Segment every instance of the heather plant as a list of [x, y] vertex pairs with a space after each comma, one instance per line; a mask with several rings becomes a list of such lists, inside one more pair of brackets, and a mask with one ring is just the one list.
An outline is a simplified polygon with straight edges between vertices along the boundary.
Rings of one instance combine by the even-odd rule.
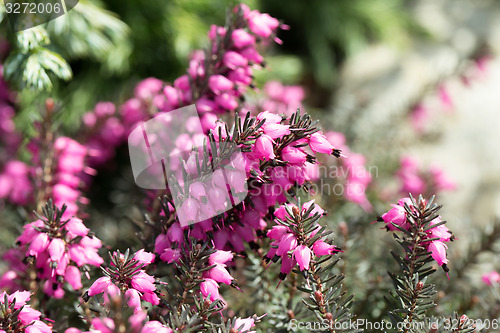
[[[271, 16], [242, 4], [228, 9], [225, 26], [210, 26], [207, 49], [192, 52], [186, 72], [170, 83], [151, 76], [137, 83], [131, 97], [119, 102], [102, 101], [83, 114], [79, 131], [64, 134], [56, 117], [62, 105], [51, 98], [43, 98], [44, 105], [33, 127], [37, 130], [21, 143], [22, 132], [14, 124], [15, 110], [23, 108], [2, 77], [0, 83], [1, 128], [0, 197], [8, 212], [16, 210], [24, 221], [13, 246], [4, 251], [0, 290], [0, 332], [165, 332], [337, 332], [388, 331], [411, 332], [465, 332], [496, 331], [499, 305], [480, 321], [468, 318], [478, 301], [462, 300], [454, 283], [468, 281], [463, 271], [483, 252], [494, 251], [500, 228], [484, 233], [478, 249], [472, 248], [467, 257], [455, 259], [451, 251], [459, 242], [441, 219], [433, 194], [454, 186], [437, 167], [425, 173], [409, 158], [401, 158], [401, 168], [396, 174], [402, 185], [397, 194], [380, 194], [372, 184], [375, 177], [368, 168], [368, 157], [351, 150], [344, 134], [321, 128], [315, 114], [305, 113], [304, 88], [269, 80], [260, 91], [254, 72], [269, 70], [262, 54], [288, 26]], [[134, 172], [134, 144], [141, 139], [148, 143], [137, 151], [154, 163], [154, 147], [168, 147], [168, 152], [147, 176], [160, 181], [161, 187], [144, 187]], [[38, 28], [39, 46], [24, 40], [37, 37], [24, 32], [19, 35], [19, 44], [6, 63], [11, 69], [18, 53], [28, 56], [47, 43], [45, 29]], [[117, 211], [129, 206], [137, 212], [118, 222], [121, 230], [135, 230], [122, 239], [123, 231], [111, 237], [105, 233]], [[100, 201], [101, 177], [122, 176], [111, 201]], [[7, 74], [13, 84], [44, 90], [53, 82], [33, 75], [25, 83], [10, 70]], [[343, 193], [324, 193], [321, 183], [328, 168], [331, 187], [341, 185]], [[500, 275], [494, 271], [483, 275], [484, 287], [497, 289]], [[65, 62], [60, 59], [57, 76], [68, 79]], [[106, 55], [89, 53], [101, 61], [109, 60]], [[180, 121], [173, 116], [180, 111], [188, 115]], [[20, 67], [29, 72], [31, 64], [21, 62]], [[111, 30], [127, 31], [119, 23]], [[160, 124], [147, 134], [147, 125]], [[52, 33], [63, 35], [58, 24]], [[443, 99], [448, 100], [444, 89], [440, 90]], [[397, 201], [389, 211], [388, 201]]]

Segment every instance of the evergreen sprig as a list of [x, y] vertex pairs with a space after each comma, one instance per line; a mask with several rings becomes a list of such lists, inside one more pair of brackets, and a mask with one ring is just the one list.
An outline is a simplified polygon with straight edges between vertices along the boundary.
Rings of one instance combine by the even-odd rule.
[[361, 332], [361, 330], [351, 328], [350, 322], [354, 317], [349, 308], [354, 298], [354, 294], [346, 297], [346, 292], [342, 290], [342, 285], [341, 283], [345, 276], [341, 274], [332, 274], [332, 270], [340, 259], [334, 259], [333, 255], [324, 256], [315, 262], [312, 262], [310, 269], [306, 271], [307, 282], [296, 288], [309, 294], [308, 300], [304, 299], [303, 302], [308, 309], [314, 312], [317, 319], [322, 323], [328, 322], [327, 332]]
[[[425, 247], [425, 243], [435, 239], [428, 238], [426, 231], [436, 227], [444, 223], [437, 223], [430, 226], [431, 221], [438, 217], [437, 211], [443, 206], [433, 203], [434, 196], [428, 201], [419, 195], [418, 203], [410, 194], [412, 204], [411, 208], [407, 203], [404, 204], [407, 220], [410, 226], [408, 230], [394, 223], [392, 224], [403, 233], [401, 237], [394, 234], [395, 239], [404, 250], [404, 257], [392, 251], [390, 252], [402, 270], [402, 275], [398, 275], [389, 271], [388, 273], [394, 283], [395, 292], [391, 294], [394, 298], [393, 303], [395, 309], [390, 312], [390, 318], [394, 325], [403, 323], [403, 332], [415, 332], [411, 325], [414, 320], [421, 320], [425, 312], [429, 309], [435, 306], [433, 297], [436, 293], [435, 285], [427, 283], [427, 277], [436, 271], [429, 263], [433, 261], [431, 254]], [[446, 266], [442, 265], [446, 271]]]
[[40, 91], [45, 90], [51, 90], [53, 84], [50, 75], [53, 75], [60, 79], [67, 80], [71, 79], [72, 75], [71, 69], [65, 60], [59, 54], [52, 51], [47, 48], [50, 43], [49, 35], [43, 27], [39, 26], [18, 32], [14, 41], [15, 47], [5, 62], [4, 74], [6, 78], [14, 83], [21, 88], [27, 88]]

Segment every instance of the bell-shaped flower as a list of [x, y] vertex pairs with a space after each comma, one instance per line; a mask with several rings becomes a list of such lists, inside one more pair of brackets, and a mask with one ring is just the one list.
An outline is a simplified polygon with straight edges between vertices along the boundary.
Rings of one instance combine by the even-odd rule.
[[212, 253], [209, 257], [208, 261], [209, 265], [220, 264], [224, 264], [228, 261], [230, 261], [233, 259], [233, 255], [231, 251], [227, 251], [217, 250], [216, 252]]
[[112, 283], [110, 277], [106, 276], [105, 277], [101, 277], [96, 280], [87, 291], [88, 296], [92, 296], [103, 293]]
[[255, 37], [250, 34], [243, 29], [236, 29], [232, 32], [231, 39], [232, 41], [234, 46], [238, 48], [244, 48], [248, 46], [252, 46], [256, 43]]
[[156, 287], [154, 283], [155, 281], [154, 277], [153, 277], [149, 275], [145, 272], [144, 271], [140, 271], [140, 272], [132, 277], [131, 282], [131, 286], [138, 291], [142, 293], [145, 292], [151, 292], [156, 290]]
[[312, 253], [310, 248], [304, 245], [300, 245], [295, 248], [295, 249], [293, 253], [293, 257], [297, 262], [301, 271], [310, 269], [309, 268]]
[[209, 300], [214, 301], [218, 299], [222, 299], [219, 293], [219, 286], [216, 281], [210, 278], [205, 278], [203, 282], [200, 283], [200, 290], [202, 294], [204, 297], [208, 297], [210, 294], [210, 296]]
[[441, 266], [448, 263], [448, 260], [446, 256], [446, 253], [447, 245], [440, 241], [432, 241], [428, 246], [428, 251], [432, 253], [431, 254], [432, 258]]
[[233, 88], [233, 84], [229, 79], [224, 76], [219, 74], [214, 74], [216, 75], [211, 75], [208, 81], [209, 88], [216, 94], [220, 94], [222, 92], [230, 90]]
[[321, 153], [332, 154], [334, 148], [322, 133], [318, 132], [311, 134], [309, 141], [309, 145], [313, 151], [317, 153]]
[[226, 266], [222, 264], [215, 264], [217, 265], [213, 268], [207, 271], [206, 275], [210, 278], [217, 282], [222, 283], [224, 283], [230, 285], [233, 279], [234, 279], [227, 270], [224, 266]]
[[281, 256], [286, 256], [287, 252], [293, 250], [297, 247], [297, 240], [295, 236], [291, 233], [284, 235], [280, 241], [276, 255]]
[[276, 156], [274, 152], [274, 143], [273, 139], [269, 136], [265, 134], [263, 134], [256, 140], [254, 148], [254, 152], [259, 159], [270, 160], [270, 159], [274, 159]]
[[141, 303], [140, 296], [138, 291], [134, 289], [129, 289], [125, 292], [125, 296], [127, 301], [127, 305], [135, 312], [141, 311]]

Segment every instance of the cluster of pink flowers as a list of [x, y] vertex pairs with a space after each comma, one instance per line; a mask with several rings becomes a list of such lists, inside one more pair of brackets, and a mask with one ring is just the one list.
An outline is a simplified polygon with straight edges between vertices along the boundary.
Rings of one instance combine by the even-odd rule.
[[[136, 333], [173, 333], [172, 329], [167, 327], [158, 321], [147, 321], [147, 313], [143, 311], [138, 311], [128, 318], [128, 327], [127, 332]], [[93, 332], [108, 333], [112, 333], [116, 332], [115, 329], [116, 326], [115, 319], [109, 318], [93, 318], [91, 322], [92, 330], [85, 332], [76, 328], [70, 328], [64, 331], [67, 333], [89, 333]]]
[[55, 167], [53, 171], [53, 178], [51, 186], [51, 192], [50, 196], [56, 206], [60, 208], [64, 205], [67, 205], [63, 217], [70, 217], [78, 213], [80, 203], [88, 203], [87, 199], [83, 197], [80, 189], [82, 184], [90, 175], [94, 175], [96, 171], [86, 165], [86, 160], [88, 152], [87, 148], [69, 137], [58, 137], [55, 141], [53, 147], [54, 151]]
[[[214, 128], [218, 114], [236, 110], [241, 102], [242, 95], [253, 82], [253, 70], [260, 68], [263, 58], [257, 50], [258, 45], [264, 43], [274, 36], [280, 25], [278, 21], [267, 14], [263, 14], [255, 10], [251, 11], [246, 5], [239, 5], [234, 10], [234, 16], [227, 29], [219, 26], [212, 26], [208, 35], [212, 45], [207, 52], [195, 51], [191, 57], [187, 73], [174, 80], [173, 84], [166, 84], [161, 80], [151, 77], [139, 82], [134, 91], [134, 97], [128, 100], [116, 111], [114, 106], [108, 102], [98, 103], [94, 110], [85, 114], [82, 120], [86, 126], [86, 145], [89, 149], [91, 166], [101, 165], [113, 156], [116, 146], [123, 143], [132, 130], [141, 122], [149, 120], [160, 112], [166, 112], [195, 103], [200, 116], [202, 126], [205, 131]], [[282, 29], [287, 27], [281, 24]]]
[[[429, 226], [438, 225], [431, 228], [426, 231], [427, 236], [421, 240], [421, 245], [425, 247], [430, 252], [433, 259], [446, 270], [448, 261], [446, 252], [447, 246], [445, 243], [453, 240], [454, 238], [451, 232], [444, 224], [440, 224], [442, 221], [439, 216], [429, 222]], [[411, 230], [415, 228], [408, 219], [408, 213], [403, 206], [407, 204], [411, 210], [416, 212], [416, 208], [414, 207], [410, 198], [403, 198], [398, 201], [398, 204], [392, 204], [393, 208], [389, 211], [381, 216], [381, 218], [386, 224], [387, 230], [397, 231], [401, 228], [407, 230]]]
[[420, 194], [433, 194], [448, 190], [454, 190], [456, 186], [447, 176], [442, 169], [436, 166], [432, 166], [427, 170], [422, 170], [415, 158], [408, 156], [402, 157], [400, 162], [401, 166], [395, 175], [400, 179], [401, 185], [400, 193], [410, 193], [414, 196]]
[[2, 70], [3, 66], [0, 63], [0, 136], [2, 144], [0, 148], [0, 199], [5, 199], [14, 204], [24, 205], [31, 201], [31, 196], [33, 192], [33, 188], [31, 180], [31, 169], [24, 163], [15, 159], [14, 157], [19, 147], [21, 140], [21, 136], [16, 130], [14, 122], [15, 111], [13, 105], [13, 96], [2, 76]]
[[[251, 244], [256, 241], [258, 233], [262, 233], [268, 224], [262, 219], [275, 204], [287, 202], [286, 193], [295, 185], [301, 186], [315, 177], [315, 155], [321, 153], [339, 156], [340, 152], [328, 142], [323, 134], [317, 131], [297, 139], [294, 133], [299, 125], [289, 123], [281, 116], [264, 111], [257, 116], [255, 124], [261, 124], [257, 130], [258, 137], [253, 144], [236, 159], [232, 161], [233, 168], [244, 172], [225, 171], [228, 181], [228, 185], [222, 175], [213, 174], [212, 181], [217, 192], [207, 189], [205, 185], [197, 182], [190, 184], [190, 190], [180, 209], [182, 214], [188, 216], [188, 220], [199, 220], [197, 216], [211, 212], [219, 212], [219, 208], [226, 208], [230, 201], [230, 193], [241, 193], [247, 179], [249, 184], [248, 193], [248, 200], [243, 201], [243, 205], [239, 210], [234, 209], [218, 215], [218, 220], [225, 222], [214, 229], [214, 220], [205, 219], [189, 228], [189, 236], [203, 241], [208, 239], [207, 232], [214, 232], [213, 242], [216, 249], [230, 251], [241, 252], [245, 250], [244, 242]], [[170, 262], [180, 259], [180, 249], [184, 241], [182, 230], [186, 225], [176, 222], [170, 226], [165, 234], [160, 234], [156, 241], [155, 251], [160, 255], [160, 259]], [[226, 133], [224, 124], [218, 122], [212, 133], [216, 140], [227, 138], [232, 133]], [[268, 164], [273, 161], [278, 161], [279, 165]], [[237, 223], [229, 223], [229, 221], [240, 221]], [[296, 117], [301, 117], [297, 112]]]
[[297, 264], [301, 271], [310, 269], [310, 263], [314, 256], [318, 257], [337, 253], [341, 250], [337, 247], [328, 243], [322, 235], [315, 237], [317, 233], [321, 230], [321, 226], [315, 221], [305, 229], [302, 220], [310, 218], [316, 219], [324, 214], [324, 210], [315, 204], [313, 200], [303, 204], [301, 210], [295, 205], [291, 204], [283, 205], [276, 209], [274, 213], [277, 224], [267, 232], [267, 236], [272, 239], [271, 248], [265, 257], [266, 262], [272, 260], [275, 262], [281, 258], [280, 280], [284, 280]]
[[32, 293], [28, 291], [17, 291], [9, 295], [3, 291], [0, 295], [0, 333], [15, 332], [38, 333], [51, 333], [53, 328], [40, 320], [41, 312], [37, 311], [27, 304]]
[[7, 252], [3, 259], [10, 263], [10, 269], [0, 278], [0, 287], [4, 288], [15, 287], [21, 281], [29, 283], [29, 278], [25, 276], [29, 265], [33, 265], [39, 279], [44, 282], [43, 290], [46, 294], [56, 298], [61, 298], [64, 294], [63, 286], [66, 281], [75, 290], [82, 288], [81, 275], [80, 269], [88, 269], [87, 265], [99, 267], [103, 261], [97, 252], [101, 246], [101, 242], [97, 237], [89, 235], [89, 230], [80, 219], [73, 217], [65, 219], [64, 207], [61, 211], [55, 206], [46, 206], [47, 216], [25, 225], [23, 233], [17, 239], [19, 246]]
[[116, 114], [116, 108], [114, 104], [110, 102], [100, 102], [95, 106], [93, 111], [85, 113], [83, 117], [83, 122], [85, 126], [86, 134], [85, 146], [88, 150], [89, 159], [88, 162], [90, 166], [99, 166], [114, 156], [115, 147], [124, 142], [127, 126], [134, 125], [129, 123], [129, 119]]
[[[181, 86], [180, 90], [188, 90], [188, 80], [192, 80], [194, 86], [208, 85], [208, 89], [197, 93], [201, 94], [196, 102], [197, 109], [202, 113], [202, 123], [205, 129], [212, 128], [218, 114], [236, 110], [240, 104], [238, 100], [252, 82], [253, 68], [257, 68], [263, 62], [263, 58], [256, 49], [256, 39], [268, 39], [274, 34], [280, 25], [277, 19], [273, 18], [267, 14], [263, 14], [255, 10], [251, 11], [245, 4], [235, 8], [243, 19], [244, 25], [227, 28], [212, 26], [209, 33], [209, 38], [211, 42], [211, 48], [208, 54], [199, 52], [194, 54], [191, 60], [187, 75], [180, 77], [174, 84], [174, 88], [177, 82], [184, 83], [185, 87]], [[168, 91], [166, 86], [165, 91], [168, 101], [178, 101], [173, 88]], [[206, 57], [215, 69], [213, 73], [206, 73]], [[219, 50], [224, 50], [223, 56], [213, 62], [214, 55], [218, 54]], [[191, 101], [197, 96], [191, 96]], [[173, 105], [174, 109], [180, 105]]]
[[[252, 172], [257, 173], [259, 177], [264, 178], [268, 177], [273, 182], [265, 182], [258, 188], [253, 188], [250, 194], [255, 198], [261, 198], [267, 207], [273, 206], [277, 203], [283, 203], [287, 201], [285, 194], [293, 185], [303, 185], [307, 181], [316, 180], [318, 176], [316, 161], [316, 155], [320, 153], [340, 157], [340, 151], [333, 146], [319, 130], [301, 138], [294, 138], [293, 131], [299, 129], [296, 125], [286, 121], [284, 117], [266, 111], [257, 115], [257, 120], [265, 122], [259, 130], [260, 135], [252, 147], [252, 151], [245, 153], [247, 171], [250, 176]], [[261, 167], [271, 160], [279, 161], [283, 164], [276, 167]], [[291, 142], [285, 142], [289, 138]]]
[[200, 285], [200, 291], [204, 297], [209, 297], [209, 299], [213, 301], [217, 299], [224, 300], [218, 291], [219, 287], [218, 283], [223, 283], [228, 285], [232, 285], [234, 279], [226, 269], [226, 262], [233, 260], [233, 254], [229, 251], [223, 251], [219, 250], [214, 253], [210, 255], [208, 262], [210, 266], [214, 265], [216, 266], [208, 270], [203, 273], [204, 281]]
[[105, 302], [109, 302], [110, 298], [124, 293], [128, 306], [136, 312], [142, 311], [141, 299], [154, 305], [160, 304], [160, 299], [157, 294], [155, 278], [147, 273], [144, 269], [152, 263], [155, 259], [155, 254], [146, 252], [142, 249], [135, 253], [133, 257], [129, 257], [128, 250], [124, 255], [118, 251], [113, 253], [111, 260], [111, 266], [105, 269], [106, 276], [98, 278], [85, 293], [84, 299], [104, 293], [104, 298]]
[[344, 179], [344, 187], [343, 196], [349, 201], [360, 205], [365, 211], [370, 212], [372, 211], [372, 206], [366, 195], [367, 186], [372, 182], [372, 176], [366, 167], [366, 158], [361, 154], [353, 152], [350, 149], [345, 143], [345, 136], [339, 132], [329, 131], [325, 133], [328, 140], [337, 146], [347, 158], [338, 160], [340, 164], [338, 173], [336, 173], [339, 177]]

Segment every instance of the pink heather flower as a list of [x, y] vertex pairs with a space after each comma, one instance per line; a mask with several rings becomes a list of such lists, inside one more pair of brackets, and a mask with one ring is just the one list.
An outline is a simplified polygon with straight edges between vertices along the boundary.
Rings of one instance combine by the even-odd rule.
[[272, 113], [269, 111], [266, 111], [259, 113], [256, 118], [259, 121], [265, 120], [264, 127], [265, 125], [274, 124], [278, 124], [282, 121], [282, 117], [280, 115]]
[[282, 256], [282, 262], [280, 270], [280, 279], [283, 280], [286, 275], [290, 273], [297, 263], [295, 259], [288, 256], [289, 255], [286, 255]]
[[141, 305], [140, 296], [138, 291], [134, 289], [129, 289], [125, 292], [125, 296], [127, 300], [127, 304], [134, 312], [138, 312], [142, 310]]
[[236, 318], [234, 322], [233, 327], [239, 331], [236, 332], [247, 333], [254, 333], [257, 331], [250, 331], [251, 327], [255, 327], [255, 320], [251, 317], [243, 319], [239, 317], [237, 318]]
[[401, 179], [402, 183], [402, 187], [400, 192], [405, 193], [411, 193], [412, 195], [416, 195], [424, 193], [426, 189], [426, 185], [425, 182], [420, 175], [419, 169], [417, 161], [413, 158], [409, 156], [401, 157], [400, 165], [401, 163], [401, 168], [396, 172], [397, 176]]
[[250, 30], [257, 35], [266, 38], [268, 38], [279, 25], [279, 21], [266, 13], [262, 14], [256, 10], [249, 12], [247, 17]]
[[232, 192], [235, 193], [239, 193], [246, 192], [247, 190], [247, 185], [246, 181], [247, 179], [246, 174], [244, 170], [226, 170], [226, 174], [228, 182], [228, 184], [230, 187]]
[[238, 67], [243, 67], [248, 65], [248, 60], [238, 53], [233, 51], [227, 51], [223, 58], [223, 63], [229, 68], [234, 70]]
[[423, 105], [419, 103], [414, 107], [410, 116], [411, 122], [412, 125], [415, 130], [416, 131], [420, 133], [425, 129], [425, 127], [429, 121], [429, 117], [430, 117], [428, 108]]
[[184, 201], [180, 209], [180, 212], [179, 219], [181, 223], [181, 226], [185, 226], [191, 223], [193, 223], [197, 221], [198, 210], [199, 208], [198, 201], [193, 198], [190, 197]]
[[46, 250], [49, 244], [49, 239], [46, 233], [38, 233], [38, 235], [34, 237], [34, 238], [30, 244], [28, 251], [28, 255], [37, 257], [39, 254]]
[[216, 169], [212, 175], [212, 184], [216, 187], [223, 189], [226, 189], [226, 183], [224, 171], [221, 169]]
[[164, 252], [160, 255], [160, 259], [168, 263], [177, 262], [178, 262], [181, 257], [181, 254], [179, 249], [172, 249], [168, 248], [163, 251]]
[[231, 111], [236, 109], [238, 107], [238, 103], [235, 97], [236, 96], [231, 95], [228, 93], [220, 93], [222, 94], [216, 96], [214, 100], [218, 105], [224, 109]]
[[87, 292], [90, 297], [99, 294], [103, 293], [112, 283], [110, 277], [104, 276], [106, 277], [101, 277], [96, 280], [91, 286], [88, 290]]
[[491, 272], [483, 274], [481, 278], [484, 283], [490, 286], [496, 285], [496, 284], [500, 283], [500, 275], [499, 273], [495, 271], [491, 271]]
[[295, 248], [295, 249], [293, 253], [293, 257], [297, 262], [301, 271], [304, 270], [308, 270], [311, 258], [312, 253], [310, 248], [304, 245], [300, 245]]
[[[111, 116], [115, 114], [116, 109], [114, 104], [110, 102], [98, 102], [94, 108], [94, 114], [99, 118], [101, 118]], [[143, 81], [144, 83], [147, 79]]]
[[278, 124], [274, 124], [270, 123], [268, 124], [264, 124], [263, 127], [264, 133], [273, 139], [281, 138], [282, 137], [291, 133], [288, 125]]
[[453, 101], [451, 97], [447, 88], [443, 84], [439, 86], [438, 90], [439, 100], [440, 98], [442, 104], [446, 111], [450, 111], [454, 106]]
[[389, 229], [393, 231], [398, 230], [392, 223], [396, 224], [407, 230], [409, 229], [409, 225], [406, 220], [406, 213], [404, 207], [404, 203], [411, 204], [411, 200], [408, 198], [404, 198], [399, 201], [397, 205], [392, 204], [393, 208], [389, 212], [385, 213], [381, 216], [384, 221]]
[[60, 261], [63, 256], [64, 255], [66, 250], [65, 247], [65, 243], [62, 239], [58, 238], [53, 238], [48, 247], [50, 258], [51, 261], [56, 262]]
[[183, 242], [183, 237], [184, 233], [180, 223], [176, 222], [169, 227], [166, 235], [169, 241], [173, 243], [177, 243], [179, 244]]
[[155, 260], [155, 256], [153, 253], [147, 252], [143, 249], [137, 251], [134, 256], [133, 259], [145, 265], [147, 265], [151, 264]]
[[145, 292], [144, 294], [143, 292], [142, 299], [145, 301], [150, 303], [154, 305], [158, 305], [160, 302], [160, 298], [153, 292]]
[[131, 285], [132, 287], [140, 292], [152, 292], [156, 290], [156, 286], [154, 284], [155, 280], [154, 278], [143, 271], [142, 271], [132, 277], [131, 281]]
[[[145, 301], [155, 304], [159, 304], [159, 298], [155, 295], [151, 295], [156, 293], [155, 278], [142, 269], [153, 261], [152, 254], [142, 251], [137, 252], [125, 261], [125, 257], [119, 252], [114, 252], [112, 263], [113, 269], [107, 268], [105, 270], [107, 276], [102, 277], [96, 280], [83, 296], [84, 300], [87, 301], [89, 297], [99, 294], [104, 292], [105, 303], [109, 303], [111, 297], [118, 294], [125, 289], [125, 293], [129, 306], [137, 311], [140, 307], [140, 301], [137, 297]], [[120, 285], [120, 289], [116, 288]]]
[[210, 193], [209, 198], [210, 202], [213, 206], [216, 212], [221, 212], [225, 211], [228, 204], [227, 203], [228, 199], [229, 199], [227, 191], [217, 186], [215, 186], [208, 192]]
[[189, 192], [192, 197], [199, 201], [202, 200], [206, 200], [207, 195], [206, 193], [205, 186], [203, 183], [199, 182], [193, 182], [189, 187]]
[[274, 143], [273, 139], [269, 136], [265, 134], [261, 134], [257, 139], [255, 143], [254, 150], [254, 151], [258, 158], [266, 160], [273, 159], [277, 156], [274, 153], [274, 147], [273, 143]]
[[328, 141], [324, 135], [319, 132], [318, 132], [311, 134], [309, 141], [309, 145], [313, 151], [317, 153], [321, 153], [332, 154], [334, 149], [334, 148]]
[[[284, 235], [290, 232], [289, 228], [285, 226], [281, 225], [275, 225], [267, 232], [267, 236], [272, 239], [276, 240], [280, 240]], [[283, 207], [283, 211], [284, 210], [284, 206], [281, 206], [280, 208], [282, 208]]]
[[207, 271], [206, 275], [207, 277], [212, 279], [217, 282], [222, 283], [224, 283], [230, 285], [233, 279], [234, 279], [226, 269], [224, 264], [215, 264], [217, 265], [213, 268]]
[[200, 290], [202, 294], [204, 297], [208, 297], [210, 294], [210, 296], [209, 300], [214, 301], [218, 299], [222, 299], [222, 298], [219, 293], [219, 286], [216, 281], [210, 278], [205, 278], [203, 282], [200, 283]]
[[228, 78], [232, 81], [236, 83], [247, 85], [250, 85], [252, 81], [252, 76], [253, 72], [252, 72], [251, 68], [246, 68], [240, 67], [235, 69], [229, 73]]
[[82, 220], [72, 217], [74, 218], [70, 218], [68, 222], [66, 222], [65, 227], [68, 231], [69, 232], [76, 237], [77, 236], [83, 236], [81, 237], [87, 236], [87, 235], [90, 230], [84, 224]]
[[223, 27], [218, 26], [214, 25], [211, 25], [208, 36], [211, 40], [215, 40], [217, 36], [221, 37], [225, 36], [226, 32], [226, 29]]
[[198, 112], [201, 113], [212, 112], [217, 108], [217, 104], [212, 100], [209, 99], [205, 97], [201, 97], [196, 103], [196, 107]]
[[254, 48], [249, 47], [242, 50], [241, 50], [240, 54], [245, 57], [248, 61], [257, 64], [263, 63], [264, 57]]
[[[434, 238], [438, 237], [441, 242], [445, 242], [450, 241], [452, 234], [449, 229], [444, 225], [446, 224], [442, 224], [438, 226], [431, 229], [427, 231], [429, 238]], [[441, 222], [442, 220], [438, 217], [429, 222], [429, 226], [434, 225]]]
[[279, 256], [283, 256], [287, 254], [288, 251], [294, 250], [297, 246], [297, 240], [295, 236], [291, 233], [288, 233], [282, 237], [279, 243], [278, 249], [276, 254]]
[[64, 274], [67, 281], [72, 287], [75, 290], [82, 288], [81, 277], [81, 273], [79, 269], [75, 266], [71, 265], [68, 265]]
[[317, 240], [313, 245], [312, 249], [315, 255], [318, 256], [329, 255], [338, 252], [338, 248], [333, 245], [331, 245], [321, 240]]
[[209, 87], [214, 93], [219, 94], [222, 92], [230, 90], [233, 88], [233, 83], [227, 78], [219, 74], [218, 74], [210, 76], [208, 82]]
[[50, 326], [39, 320], [37, 320], [32, 323], [32, 324], [27, 327], [26, 326], [25, 332], [28, 333], [48, 333], [52, 332], [52, 330]]
[[255, 37], [250, 34], [243, 29], [235, 29], [232, 33], [231, 38], [234, 46], [238, 48], [244, 48], [248, 46], [252, 46], [255, 45]]
[[433, 253], [431, 253], [432, 258], [441, 266], [448, 263], [448, 259], [446, 257], [446, 252], [447, 246], [443, 242], [436, 240], [437, 241], [432, 241], [428, 246], [428, 250]]
[[228, 261], [230, 261], [233, 259], [233, 255], [231, 251], [227, 251], [217, 250], [217, 251], [211, 254], [208, 261], [209, 265], [220, 264], [224, 264]]
[[305, 212], [314, 204], [314, 207], [311, 212], [309, 216], [312, 216], [316, 214], [322, 216], [326, 213], [325, 212], [318, 204], [315, 204], [315, 200], [314, 199], [307, 202], [302, 205], [302, 211]]

